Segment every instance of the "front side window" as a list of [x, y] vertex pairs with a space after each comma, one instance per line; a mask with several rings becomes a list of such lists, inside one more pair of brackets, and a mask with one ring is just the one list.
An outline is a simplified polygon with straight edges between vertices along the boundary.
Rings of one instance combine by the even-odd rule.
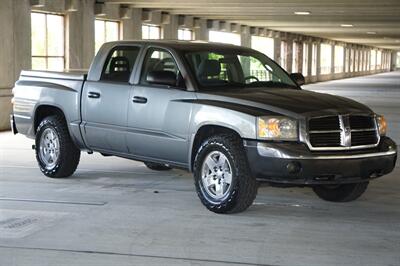
[[274, 86], [291, 87], [296, 87], [295, 83], [289, 77], [279, 66], [266, 56], [260, 53], [240, 52], [227, 50], [225, 51], [209, 51], [189, 52], [184, 55], [194, 73], [200, 88], [204, 90], [210, 89], [262, 87]]
[[62, 71], [65, 65], [64, 30], [64, 17], [61, 15], [31, 12], [31, 29], [32, 35], [31, 39], [32, 45], [32, 69], [37, 70], [45, 70]]
[[105, 81], [122, 82], [128, 82], [132, 71], [138, 56], [140, 49], [139, 47], [131, 46], [124, 47], [118, 47], [113, 49], [108, 56], [105, 64], [103, 70], [101, 77], [101, 80]]
[[[167, 72], [170, 74], [172, 73], [176, 78], [178, 84], [178, 80], [181, 76], [177, 65], [174, 58], [168, 51], [161, 49], [157, 49], [153, 48], [155, 49], [150, 49], [147, 53], [143, 66], [140, 80], [141, 84], [145, 84], [148, 85], [147, 78], [149, 74], [156, 72]], [[177, 87], [182, 87], [179, 83]]]

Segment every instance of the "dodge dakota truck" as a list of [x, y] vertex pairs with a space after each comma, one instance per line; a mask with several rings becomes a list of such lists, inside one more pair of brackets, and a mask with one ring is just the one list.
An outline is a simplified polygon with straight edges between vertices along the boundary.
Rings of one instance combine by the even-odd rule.
[[15, 85], [11, 121], [13, 131], [35, 139], [36, 158], [42, 174], [53, 178], [68, 177], [74, 173], [79, 163], [81, 151], [117, 156], [144, 162], [152, 170], [186, 169], [193, 172], [196, 191], [202, 203], [210, 210], [217, 213], [232, 213], [244, 211], [252, 204], [256, 196], [259, 182], [263, 181], [276, 186], [309, 186], [321, 199], [337, 202], [354, 201], [366, 191], [369, 181], [393, 171], [397, 157], [397, 145], [386, 135], [387, 125], [385, 118], [364, 105], [346, 98], [303, 90], [304, 77], [297, 73], [289, 74], [264, 54], [251, 49], [238, 46], [201, 42], [159, 41], [119, 41], [104, 44], [96, 55], [88, 72], [65, 72], [23, 71]]

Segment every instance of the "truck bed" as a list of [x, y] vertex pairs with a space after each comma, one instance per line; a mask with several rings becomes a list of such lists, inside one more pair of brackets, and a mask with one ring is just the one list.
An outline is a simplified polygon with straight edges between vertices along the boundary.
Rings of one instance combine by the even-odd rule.
[[15, 84], [13, 91], [14, 97], [14, 107], [13, 112], [17, 127], [18, 132], [33, 138], [36, 125], [34, 119], [36, 113], [42, 111], [37, 107], [45, 108], [46, 105], [55, 107], [59, 109], [65, 114], [72, 137], [74, 137], [74, 133], [78, 135], [78, 126], [80, 122], [80, 101], [82, 89], [87, 76], [87, 71], [77, 70], [62, 72], [25, 70], [21, 72], [19, 79]]

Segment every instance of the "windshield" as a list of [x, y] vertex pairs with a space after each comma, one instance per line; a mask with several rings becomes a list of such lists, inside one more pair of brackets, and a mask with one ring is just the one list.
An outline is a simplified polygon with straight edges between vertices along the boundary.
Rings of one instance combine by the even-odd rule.
[[228, 50], [224, 51], [207, 51], [189, 52], [185, 54], [185, 58], [187, 59], [201, 90], [212, 89], [221, 89], [259, 87], [288, 87], [297, 88], [297, 86], [291, 79], [286, 72], [282, 69], [272, 60], [260, 53], [256, 52], [239, 52], [235, 50]]

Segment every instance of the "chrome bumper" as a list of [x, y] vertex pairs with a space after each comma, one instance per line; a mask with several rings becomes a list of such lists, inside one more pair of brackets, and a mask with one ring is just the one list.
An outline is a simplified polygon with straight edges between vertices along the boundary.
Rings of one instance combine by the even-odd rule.
[[293, 150], [287, 151], [281, 147], [277, 149], [275, 145], [271, 145], [267, 143], [257, 143], [257, 150], [259, 154], [264, 157], [268, 157], [285, 159], [306, 160], [326, 160], [349, 159], [356, 159], [376, 157], [395, 155], [397, 153], [397, 149], [396, 145], [388, 145], [384, 151], [368, 151], [364, 153], [344, 154], [328, 154], [330, 155], [316, 154], [305, 153], [303, 154], [293, 154]]

